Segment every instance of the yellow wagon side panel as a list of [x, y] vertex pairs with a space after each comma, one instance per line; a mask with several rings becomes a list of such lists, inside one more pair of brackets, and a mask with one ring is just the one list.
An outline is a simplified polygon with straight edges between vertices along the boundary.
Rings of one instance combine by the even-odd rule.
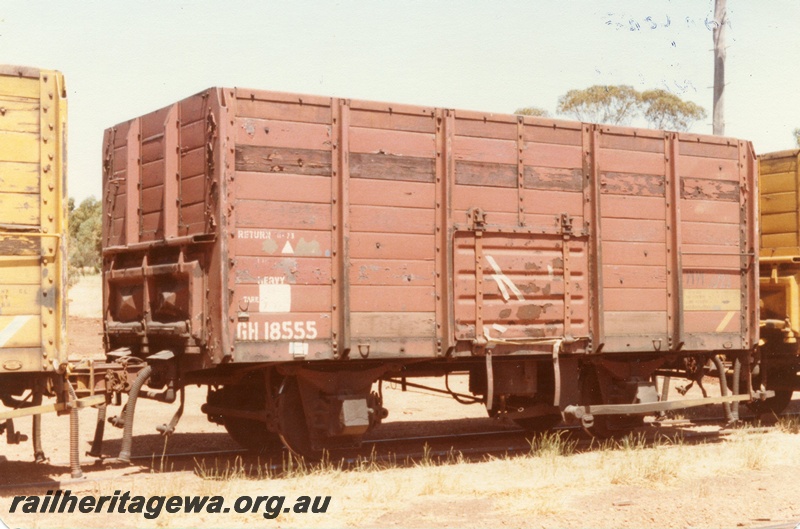
[[66, 95], [63, 78], [59, 72], [12, 66], [0, 66], [0, 373], [52, 370], [55, 362], [66, 360], [66, 184]]

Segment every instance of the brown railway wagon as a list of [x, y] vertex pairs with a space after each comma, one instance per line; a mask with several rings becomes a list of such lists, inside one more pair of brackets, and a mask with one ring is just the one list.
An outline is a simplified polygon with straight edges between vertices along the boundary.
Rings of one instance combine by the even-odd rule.
[[[581, 417], [586, 426], [626, 426], [620, 418], [698, 404], [661, 401], [655, 375], [697, 377], [705, 364], [725, 360], [748, 371], [749, 353], [758, 343], [757, 172], [751, 143], [734, 139], [526, 117], [238, 89], [214, 88], [107, 130], [104, 139], [104, 224], [105, 332], [109, 350], [153, 360], [152, 387], [210, 384], [206, 412], [246, 445], [262, 446], [279, 434], [290, 448], [303, 452], [355, 442], [385, 414], [374, 381], [469, 371], [471, 389], [494, 415], [505, 415], [533, 428], [550, 425], [565, 415]], [[714, 401], [750, 399], [747, 393]]]

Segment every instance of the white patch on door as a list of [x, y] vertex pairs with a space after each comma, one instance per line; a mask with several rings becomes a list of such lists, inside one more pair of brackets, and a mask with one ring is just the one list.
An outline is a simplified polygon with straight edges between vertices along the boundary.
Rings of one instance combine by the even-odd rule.
[[291, 311], [291, 285], [287, 284], [259, 284], [259, 312], [270, 313], [287, 313]]

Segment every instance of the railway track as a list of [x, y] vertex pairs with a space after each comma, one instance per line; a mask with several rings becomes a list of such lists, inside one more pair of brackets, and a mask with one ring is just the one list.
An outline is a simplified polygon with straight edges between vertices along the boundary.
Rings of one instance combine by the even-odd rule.
[[[332, 454], [321, 464], [344, 469], [357, 468], [366, 464], [389, 467], [422, 464], [438, 464], [453, 460], [478, 461], [487, 457], [517, 456], [535, 452], [538, 448], [534, 441], [538, 437], [519, 428], [454, 434], [397, 436], [364, 441], [360, 450], [341, 450]], [[165, 473], [172, 475], [210, 474], [235, 470], [242, 475], [261, 473], [280, 476], [288, 467], [299, 463], [285, 450], [259, 456], [242, 449], [165, 453], [138, 454], [131, 457], [131, 464], [119, 462], [114, 458], [106, 458], [84, 466], [86, 478], [0, 484], [0, 496], [24, 490], [36, 489], [49, 490], [63, 487], [99, 483], [121, 479], [119, 474], [105, 476], [103, 471], [114, 468], [131, 467], [135, 475], [146, 472]], [[722, 441], [743, 428], [727, 427], [721, 418], [669, 420], [649, 423], [628, 434], [644, 447], [666, 441], [696, 444]], [[625, 438], [602, 440], [591, 437], [578, 426], [561, 426], [552, 431], [570, 444], [572, 452], [583, 452], [621, 446]], [[756, 435], [773, 431], [778, 425], [766, 426], [756, 425], [753, 417], [744, 417], [740, 423], [749, 428], [745, 431]], [[69, 468], [69, 462], [49, 462], [52, 470]], [[782, 416], [800, 419], [800, 413]], [[312, 467], [319, 463], [307, 463]]]

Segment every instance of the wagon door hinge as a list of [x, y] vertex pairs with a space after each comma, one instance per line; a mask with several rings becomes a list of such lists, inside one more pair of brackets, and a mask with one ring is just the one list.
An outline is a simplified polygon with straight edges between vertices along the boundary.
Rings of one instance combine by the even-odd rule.
[[468, 227], [470, 231], [480, 232], [484, 232], [486, 229], [486, 212], [479, 207], [475, 207], [469, 209], [467, 213], [468, 217]]

